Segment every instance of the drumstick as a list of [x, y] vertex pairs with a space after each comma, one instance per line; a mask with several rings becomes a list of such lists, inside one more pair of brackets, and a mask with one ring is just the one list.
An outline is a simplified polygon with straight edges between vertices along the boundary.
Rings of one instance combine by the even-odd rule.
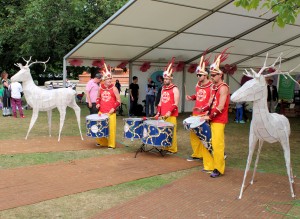
[[145, 121], [146, 120], [156, 120], [160, 119], [164, 120], [168, 117], [164, 116], [160, 116], [162, 117], [144, 117], [141, 119]]
[[184, 82], [185, 95], [189, 95], [187, 93], [186, 87], [186, 84]]

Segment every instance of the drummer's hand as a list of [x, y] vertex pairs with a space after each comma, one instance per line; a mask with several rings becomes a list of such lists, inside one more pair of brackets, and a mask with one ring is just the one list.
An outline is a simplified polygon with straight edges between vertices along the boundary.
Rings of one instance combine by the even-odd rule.
[[96, 108], [99, 109], [100, 108], [100, 104], [96, 104]]
[[210, 117], [207, 115], [202, 117], [201, 118], [207, 121], [210, 120]]
[[194, 111], [199, 112], [203, 112], [203, 109], [198, 107], [194, 107], [193, 110]]
[[192, 99], [191, 96], [187, 95], [186, 96], [186, 100], [191, 100]]
[[169, 110], [165, 115], [166, 119], [167, 118], [171, 116], [171, 112]]
[[110, 115], [114, 113], [115, 111], [115, 109], [113, 108], [107, 113]]
[[153, 117], [157, 120], [158, 120], [159, 116], [159, 114], [157, 114]]

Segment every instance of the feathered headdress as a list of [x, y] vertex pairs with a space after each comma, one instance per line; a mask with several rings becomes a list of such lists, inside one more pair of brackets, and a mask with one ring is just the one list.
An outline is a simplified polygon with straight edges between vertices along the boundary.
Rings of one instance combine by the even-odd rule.
[[206, 66], [210, 65], [209, 64], [210, 55], [208, 58], [205, 58], [206, 52], [207, 54], [208, 48], [203, 54], [201, 57], [199, 65], [197, 67], [196, 72], [197, 74], [201, 74], [208, 75], [208, 72], [206, 70]]
[[173, 66], [175, 59], [175, 57], [173, 57], [171, 61], [167, 66], [164, 72], [163, 73], [163, 78], [166, 78], [173, 79], [173, 75], [172, 74], [174, 70], [172, 66]]
[[231, 47], [224, 49], [219, 55], [215, 57], [214, 63], [210, 66], [210, 72], [214, 72], [216, 73], [223, 74], [223, 72], [224, 71], [220, 70], [220, 64], [225, 61], [228, 57], [228, 55], [230, 54], [226, 53], [227, 49], [228, 49]]
[[108, 68], [104, 60], [105, 59], [102, 59], [103, 61], [104, 66], [102, 79], [103, 81], [108, 79], [112, 79], [112, 74], [110, 70]]

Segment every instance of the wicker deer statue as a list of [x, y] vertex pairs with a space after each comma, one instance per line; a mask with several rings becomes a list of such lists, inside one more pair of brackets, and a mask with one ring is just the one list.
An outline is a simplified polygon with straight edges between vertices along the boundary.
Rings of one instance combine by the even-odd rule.
[[37, 61], [30, 63], [32, 57], [28, 60], [23, 59], [26, 63], [25, 67], [19, 63], [15, 65], [21, 69], [11, 78], [11, 82], [18, 81], [23, 82], [23, 90], [27, 103], [33, 108], [33, 112], [28, 131], [25, 139], [27, 139], [30, 131], [37, 120], [39, 111], [47, 111], [48, 119], [49, 132], [49, 136], [51, 136], [51, 125], [52, 109], [57, 108], [60, 114], [60, 123], [58, 141], [60, 140], [61, 133], [65, 118], [67, 106], [73, 108], [75, 112], [81, 138], [83, 140], [80, 124], [80, 107], [76, 104], [75, 97], [76, 92], [71, 89], [65, 88], [50, 90], [46, 90], [36, 86], [32, 78], [30, 71], [30, 66], [37, 63], [44, 63], [46, 71], [46, 64], [49, 59], [44, 62]]
[[[267, 55], [263, 66], [258, 73], [251, 69], [251, 73], [246, 70], [245, 75], [254, 79], [248, 81], [241, 87], [231, 95], [231, 101], [236, 102], [253, 101], [253, 114], [250, 127], [249, 140], [249, 152], [245, 171], [243, 181], [240, 192], [239, 199], [241, 199], [245, 185], [245, 181], [251, 164], [252, 158], [257, 142], [259, 142], [259, 145], [252, 178], [249, 184], [253, 184], [254, 179], [257, 166], [261, 149], [264, 141], [271, 143], [280, 142], [284, 152], [284, 155], [287, 171], [290, 187], [291, 195], [294, 199], [295, 195], [293, 188], [294, 178], [292, 171], [290, 157], [290, 146], [289, 142], [290, 126], [288, 119], [284, 116], [276, 113], [269, 113], [267, 105], [267, 84], [265, 78], [271, 75], [284, 75], [288, 76], [297, 83], [289, 74], [299, 66], [288, 72], [280, 72], [281, 58], [281, 54], [271, 66], [266, 65], [268, 55]], [[277, 69], [274, 73], [266, 75], [261, 74], [270, 67]], [[274, 68], [278, 60], [280, 60], [278, 68]]]

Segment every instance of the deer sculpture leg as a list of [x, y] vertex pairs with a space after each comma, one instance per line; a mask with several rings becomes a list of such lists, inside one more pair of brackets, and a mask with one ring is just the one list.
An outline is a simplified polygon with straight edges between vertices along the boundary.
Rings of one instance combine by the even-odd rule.
[[47, 111], [48, 121], [49, 133], [49, 137], [51, 137], [51, 126], [52, 114], [52, 110], [48, 110], [50, 111]]
[[71, 107], [74, 111], [76, 116], [79, 129], [80, 135], [82, 140], [84, 140], [82, 136], [81, 128], [80, 123], [80, 113], [81, 109], [80, 108], [76, 103], [75, 98], [74, 101], [68, 106]]
[[291, 195], [294, 199], [296, 196], [293, 189], [294, 178], [291, 165], [290, 158], [290, 152], [289, 137], [287, 134], [285, 137], [281, 137], [284, 139], [280, 139], [280, 142], [284, 152], [284, 156], [286, 165], [287, 171], [288, 176], [290, 185]]
[[259, 145], [258, 149], [255, 163], [253, 173], [252, 178], [250, 182], [251, 186], [253, 184], [255, 175], [256, 173], [257, 168], [260, 154], [263, 143], [263, 140], [259, 140]]
[[249, 171], [252, 159], [253, 154], [258, 140], [258, 139], [250, 130], [249, 145], [249, 151], [246, 167], [245, 169], [244, 176], [240, 192], [239, 199], [243, 198], [242, 197], [243, 192], [245, 185], [245, 183], [248, 171]]
[[29, 127], [27, 134], [25, 138], [27, 141], [28, 136], [30, 132], [38, 117], [39, 110], [35, 108], [33, 108], [33, 111]]
[[63, 127], [66, 113], [66, 107], [58, 107], [58, 110], [60, 114], [60, 125], [59, 132], [58, 143], [60, 140], [61, 132]]

